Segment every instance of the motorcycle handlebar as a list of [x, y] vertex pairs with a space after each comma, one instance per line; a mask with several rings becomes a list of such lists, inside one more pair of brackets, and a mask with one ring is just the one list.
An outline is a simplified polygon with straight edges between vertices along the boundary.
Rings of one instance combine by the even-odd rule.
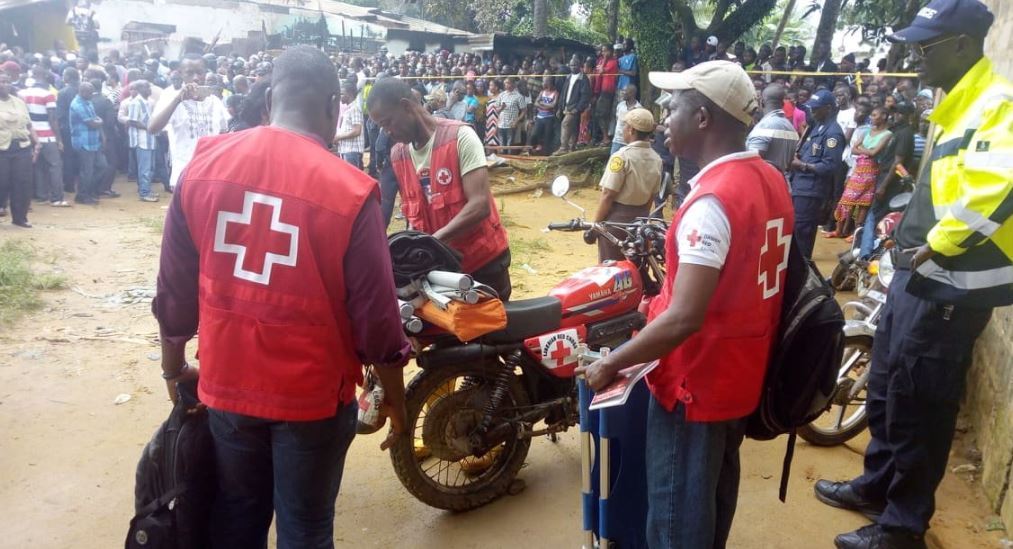
[[568, 231], [576, 231], [590, 229], [592, 225], [588, 223], [582, 222], [577, 219], [566, 222], [550, 223], [547, 227], [548, 230]]

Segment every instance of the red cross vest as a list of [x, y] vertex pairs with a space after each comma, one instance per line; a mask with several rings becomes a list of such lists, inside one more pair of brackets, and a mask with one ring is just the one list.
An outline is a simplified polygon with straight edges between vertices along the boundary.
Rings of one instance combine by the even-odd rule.
[[[407, 144], [399, 143], [392, 148], [391, 160], [401, 195], [403, 213], [414, 229], [431, 234], [445, 226], [462, 210], [467, 201], [463, 187], [458, 152], [458, 130], [466, 124], [454, 120], [436, 119], [437, 123], [433, 142], [429, 168], [420, 172], [414, 167]], [[490, 211], [488, 216], [469, 231], [447, 244], [462, 254], [462, 271], [469, 273], [476, 271], [508, 249], [508, 241], [490, 189], [489, 198]], [[427, 201], [423, 183], [427, 178], [430, 196]]]
[[305, 422], [334, 416], [339, 404], [353, 402], [355, 385], [362, 380], [362, 367], [354, 349], [350, 321], [346, 311], [343, 262], [354, 222], [364, 202], [376, 193], [376, 183], [360, 171], [345, 164], [312, 138], [279, 128], [261, 127], [246, 131], [201, 139], [180, 185], [181, 203], [191, 237], [199, 255], [199, 398], [211, 408], [268, 419]]
[[747, 153], [740, 157], [722, 160], [706, 168], [697, 186], [675, 215], [666, 238], [666, 277], [660, 294], [652, 301], [648, 316], [649, 322], [667, 309], [672, 299], [678, 267], [678, 246], [691, 244], [675, 241], [679, 224], [688, 208], [701, 197], [711, 195], [719, 200], [729, 221], [731, 233], [730, 247], [701, 329], [660, 360], [662, 364], [648, 375], [649, 388], [660, 404], [671, 412], [681, 400], [688, 421], [701, 422], [731, 420], [749, 415], [758, 404], [763, 381], [779, 322], [787, 260], [794, 220], [792, 202], [783, 175], [756, 155]]

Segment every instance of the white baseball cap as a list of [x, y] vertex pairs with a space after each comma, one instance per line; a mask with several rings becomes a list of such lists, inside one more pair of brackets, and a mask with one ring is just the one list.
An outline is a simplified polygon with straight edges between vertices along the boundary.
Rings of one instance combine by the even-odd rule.
[[652, 85], [663, 90], [685, 90], [692, 89], [699, 92], [733, 117], [747, 125], [751, 124], [753, 112], [758, 108], [755, 89], [751, 80], [745, 71], [738, 64], [728, 61], [710, 61], [698, 64], [682, 72], [651, 72], [648, 77]]
[[712, 35], [707, 38], [706, 43], [707, 45], [715, 47], [719, 45], [719, 40], [716, 36]]

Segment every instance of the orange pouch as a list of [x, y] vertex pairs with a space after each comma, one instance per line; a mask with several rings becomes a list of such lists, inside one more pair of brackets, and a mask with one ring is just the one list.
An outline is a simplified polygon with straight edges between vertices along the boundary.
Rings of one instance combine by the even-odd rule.
[[507, 327], [507, 317], [503, 303], [498, 299], [488, 299], [475, 304], [452, 301], [444, 311], [431, 302], [426, 302], [421, 308], [416, 310], [416, 315], [424, 320], [437, 326], [457, 336], [461, 341], [466, 342]]

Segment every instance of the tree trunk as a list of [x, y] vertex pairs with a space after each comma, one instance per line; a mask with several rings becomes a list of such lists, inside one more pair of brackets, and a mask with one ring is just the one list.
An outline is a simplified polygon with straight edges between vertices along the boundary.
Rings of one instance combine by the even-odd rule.
[[[892, 44], [887, 56], [887, 72], [902, 72], [907, 55], [907, 47], [900, 43]], [[914, 19], [920, 7], [919, 0], [907, 0], [902, 18], [893, 29], [896, 30], [907, 27]]]
[[794, 10], [796, 4], [796, 0], [789, 0], [779, 23], [772, 41], [772, 49], [776, 49], [784, 29], [788, 20], [791, 16]]
[[534, 0], [533, 16], [534, 22], [534, 38], [545, 38], [548, 34], [548, 11], [547, 0]]
[[811, 51], [815, 52], [819, 44], [825, 45], [829, 53], [841, 8], [842, 0], [825, 0], [822, 8], [814, 42]]
[[610, 44], [615, 44], [617, 40], [618, 22], [620, 6], [620, 0], [608, 0], [606, 12], [607, 18], [607, 33]]
[[708, 27], [710, 33], [727, 43], [731, 43], [748, 31], [773, 11], [776, 6], [776, 0], [747, 0], [739, 5], [733, 12], [719, 21], [715, 18]]
[[[630, 6], [633, 19], [633, 31], [636, 47], [641, 95], [641, 103], [645, 105], [652, 104], [658, 92], [649, 85], [648, 73], [652, 71], [669, 71], [674, 53], [671, 47], [673, 33], [671, 5], [668, 0], [631, 0]], [[695, 29], [695, 25], [692, 20], [687, 23]], [[682, 22], [685, 28], [687, 22]]]

